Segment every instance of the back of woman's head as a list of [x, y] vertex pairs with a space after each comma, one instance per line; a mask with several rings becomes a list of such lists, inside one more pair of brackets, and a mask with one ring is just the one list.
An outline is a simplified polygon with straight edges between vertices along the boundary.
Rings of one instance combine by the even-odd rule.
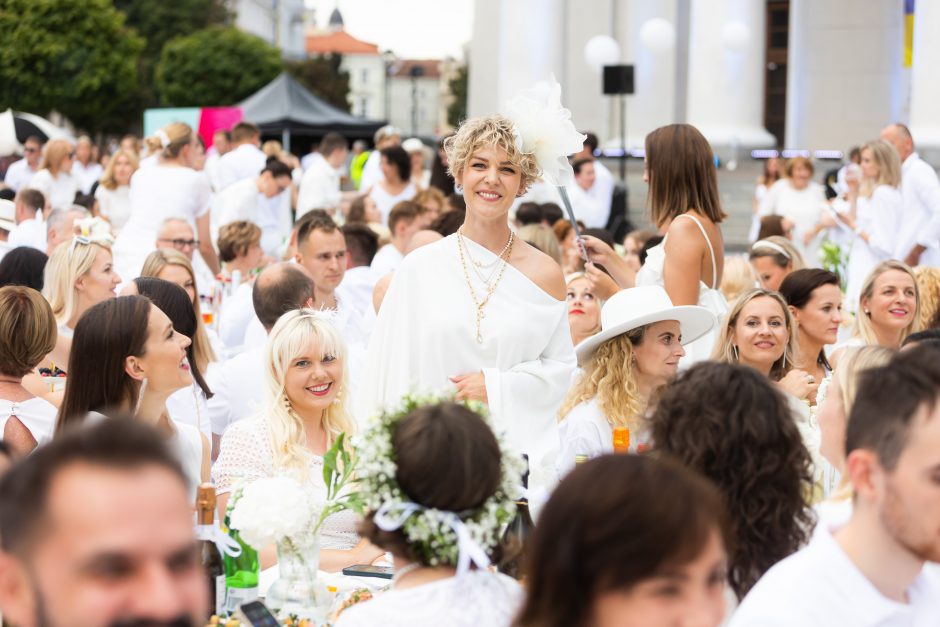
[[538, 223], [523, 225], [518, 231], [518, 236], [527, 243], [533, 246], [553, 259], [561, 266], [562, 264], [562, 255], [560, 245], [552, 229], [544, 224]]
[[673, 124], [658, 128], [646, 136], [645, 144], [647, 168], [649, 172], [649, 195], [652, 223], [660, 227], [677, 216], [686, 213], [691, 207], [717, 224], [727, 217], [722, 210], [718, 192], [716, 168], [713, 151], [704, 136], [693, 126], [686, 124]]
[[180, 122], [174, 122], [159, 130], [154, 136], [146, 138], [146, 144], [151, 154], [160, 154], [161, 157], [171, 159], [178, 157], [183, 148], [193, 142], [194, 138], [194, 134], [192, 128], [187, 124]]
[[639, 583], [690, 563], [700, 556], [713, 535], [725, 536], [724, 511], [718, 495], [706, 481], [673, 462], [634, 455], [607, 455], [581, 464], [562, 480], [541, 512], [538, 523], [529, 539], [526, 600], [514, 624], [518, 627], [580, 627], [592, 624], [592, 608], [598, 597], [607, 593], [626, 592]]
[[43, 290], [45, 267], [49, 257], [43, 252], [28, 246], [20, 246], [8, 252], [0, 262], [0, 286], [17, 285], [28, 287], [38, 291]]
[[68, 382], [57, 420], [56, 433], [60, 433], [71, 425], [82, 422], [90, 411], [101, 411], [118, 408], [133, 412], [136, 406], [141, 384], [126, 373], [126, 357], [143, 355], [147, 339], [151, 302], [145, 296], [131, 295], [107, 300], [95, 305], [83, 314], [77, 323], [72, 341], [68, 366]]
[[793, 271], [805, 268], [805, 262], [801, 254], [791, 241], [784, 237], [775, 235], [759, 240], [752, 245], [749, 252], [749, 260], [768, 257], [780, 268], [790, 267]]
[[36, 291], [28, 287], [16, 286], [0, 287], [0, 374], [10, 377], [20, 378], [32, 371], [55, 346], [57, 336], [56, 323], [50, 307], [44, 298]]
[[[913, 269], [920, 297], [920, 307], [917, 327], [922, 330], [940, 328], [940, 268], [929, 266], [918, 266]], [[4, 258], [4, 262], [0, 262], [0, 274], [2, 274], [3, 264], [7, 258]]]
[[838, 367], [833, 372], [833, 379], [837, 382], [841, 395], [843, 411], [846, 418], [850, 413], [858, 392], [859, 376], [863, 371], [882, 366], [887, 365], [897, 352], [892, 349], [875, 345], [857, 347], [847, 347], [839, 360]]
[[711, 480], [719, 488], [731, 517], [736, 546], [730, 553], [730, 584], [741, 598], [772, 565], [798, 549], [806, 541], [812, 522], [805, 499], [812, 489], [811, 460], [784, 396], [760, 373], [745, 366], [717, 363], [701, 363], [692, 367], [663, 390], [652, 419], [652, 437], [656, 451], [674, 458]]
[[725, 264], [720, 285], [721, 292], [729, 302], [735, 300], [741, 293], [754, 287], [758, 282], [757, 275], [747, 258], [742, 255], [730, 255], [725, 258]]
[[71, 319], [76, 310], [77, 305], [76, 280], [90, 271], [100, 249], [104, 248], [110, 251], [110, 243], [75, 236], [71, 241], [61, 243], [54, 251], [46, 264], [44, 274], [43, 295], [48, 301], [59, 324], [65, 323]]
[[[183, 288], [171, 282], [153, 277], [136, 277], [134, 282], [140, 295], [146, 297], [169, 318], [174, 328], [177, 332], [190, 338], [195, 336], [198, 326], [196, 315], [189, 297]], [[193, 378], [204, 392], [208, 398], [213, 397], [196, 362], [194, 354], [194, 342], [187, 346], [186, 351]]]

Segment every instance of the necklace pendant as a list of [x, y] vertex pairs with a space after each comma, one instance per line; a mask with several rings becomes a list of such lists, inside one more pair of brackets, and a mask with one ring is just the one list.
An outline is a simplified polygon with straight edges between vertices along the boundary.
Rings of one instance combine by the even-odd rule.
[[476, 340], [478, 344], [482, 344], [483, 343], [483, 339], [481, 334], [478, 333], [476, 339]]

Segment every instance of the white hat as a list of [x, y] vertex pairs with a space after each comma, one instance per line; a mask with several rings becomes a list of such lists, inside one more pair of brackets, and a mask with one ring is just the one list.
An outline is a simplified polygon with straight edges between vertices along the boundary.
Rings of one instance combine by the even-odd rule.
[[420, 139], [412, 137], [412, 138], [407, 139], [400, 145], [404, 150], [409, 153], [418, 152], [424, 152], [424, 143]]
[[645, 286], [621, 290], [606, 301], [601, 310], [601, 331], [577, 345], [576, 350], [579, 365], [584, 365], [600, 345], [609, 340], [636, 328], [661, 321], [674, 320], [679, 322], [683, 345], [695, 340], [707, 333], [716, 325], [716, 318], [708, 309], [698, 306], [674, 306], [664, 288], [660, 286]]
[[0, 229], [8, 231], [12, 231], [16, 225], [15, 218], [15, 203], [10, 200], [0, 199]]

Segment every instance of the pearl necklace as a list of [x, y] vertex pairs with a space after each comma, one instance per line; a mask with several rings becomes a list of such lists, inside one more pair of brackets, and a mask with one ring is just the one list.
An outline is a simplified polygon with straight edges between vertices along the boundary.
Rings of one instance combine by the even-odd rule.
[[458, 242], [458, 252], [465, 280], [476, 309], [476, 342], [482, 344], [483, 340], [481, 326], [485, 308], [501, 280], [506, 268], [509, 264], [508, 260], [511, 255], [514, 240], [514, 236], [511, 231], [509, 241], [496, 261], [503, 261], [492, 284], [480, 276], [487, 288], [486, 292], [482, 298], [478, 299], [476, 291], [472, 283], [465, 258], [464, 249], [467, 248], [467, 256], [469, 256], [469, 249], [463, 239], [462, 231], [458, 230], [456, 234]]

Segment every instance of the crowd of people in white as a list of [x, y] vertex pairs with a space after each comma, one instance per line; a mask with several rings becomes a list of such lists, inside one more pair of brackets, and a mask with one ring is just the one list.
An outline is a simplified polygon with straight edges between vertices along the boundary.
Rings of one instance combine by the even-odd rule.
[[[433, 149], [389, 126], [378, 130], [370, 155], [331, 132], [302, 163], [245, 121], [215, 133], [209, 152], [190, 126], [173, 122], [139, 145], [129, 137], [100, 164], [90, 140], [26, 140], [23, 159], [9, 166], [3, 184], [16, 195], [0, 205], [0, 425], [7, 470], [0, 484], [0, 610], [18, 626], [58, 624], [81, 615], [91, 624], [197, 624], [206, 617], [197, 561], [185, 557], [187, 503], [201, 481], [215, 482], [222, 516], [234, 485], [296, 469], [316, 495], [325, 495], [323, 456], [341, 433], [360, 433], [373, 417], [411, 393], [434, 393], [485, 406], [493, 426], [529, 464], [529, 504], [538, 515], [525, 549], [525, 589], [503, 575], [432, 560], [405, 531], [383, 528], [374, 512], [333, 514], [321, 530], [320, 567], [328, 572], [393, 556], [398, 573], [390, 590], [344, 613], [338, 625], [734, 625], [936, 625], [940, 618], [940, 271], [940, 182], [904, 126], [892, 123], [831, 178], [829, 199], [808, 158], [768, 159], [754, 198], [753, 243], [745, 256], [726, 255], [713, 150], [696, 128], [678, 123], [655, 130], [646, 138], [645, 167], [652, 231], [631, 231], [619, 242], [609, 233], [614, 177], [596, 157], [597, 137], [549, 128], [546, 145], [566, 147], [551, 164], [518, 134], [516, 119], [493, 115], [468, 120]], [[470, 517], [494, 495], [505, 464], [488, 423], [461, 405], [441, 402], [403, 417], [394, 437], [396, 480], [414, 504]], [[575, 226], [561, 208], [565, 201], [543, 175], [561, 156]], [[161, 438], [133, 426], [109, 427], [116, 415], [153, 426]], [[277, 561], [273, 549], [261, 552], [262, 569]], [[64, 519], [83, 530], [75, 538], [63, 531]], [[96, 604], [82, 597], [94, 593], [114, 600]]]

